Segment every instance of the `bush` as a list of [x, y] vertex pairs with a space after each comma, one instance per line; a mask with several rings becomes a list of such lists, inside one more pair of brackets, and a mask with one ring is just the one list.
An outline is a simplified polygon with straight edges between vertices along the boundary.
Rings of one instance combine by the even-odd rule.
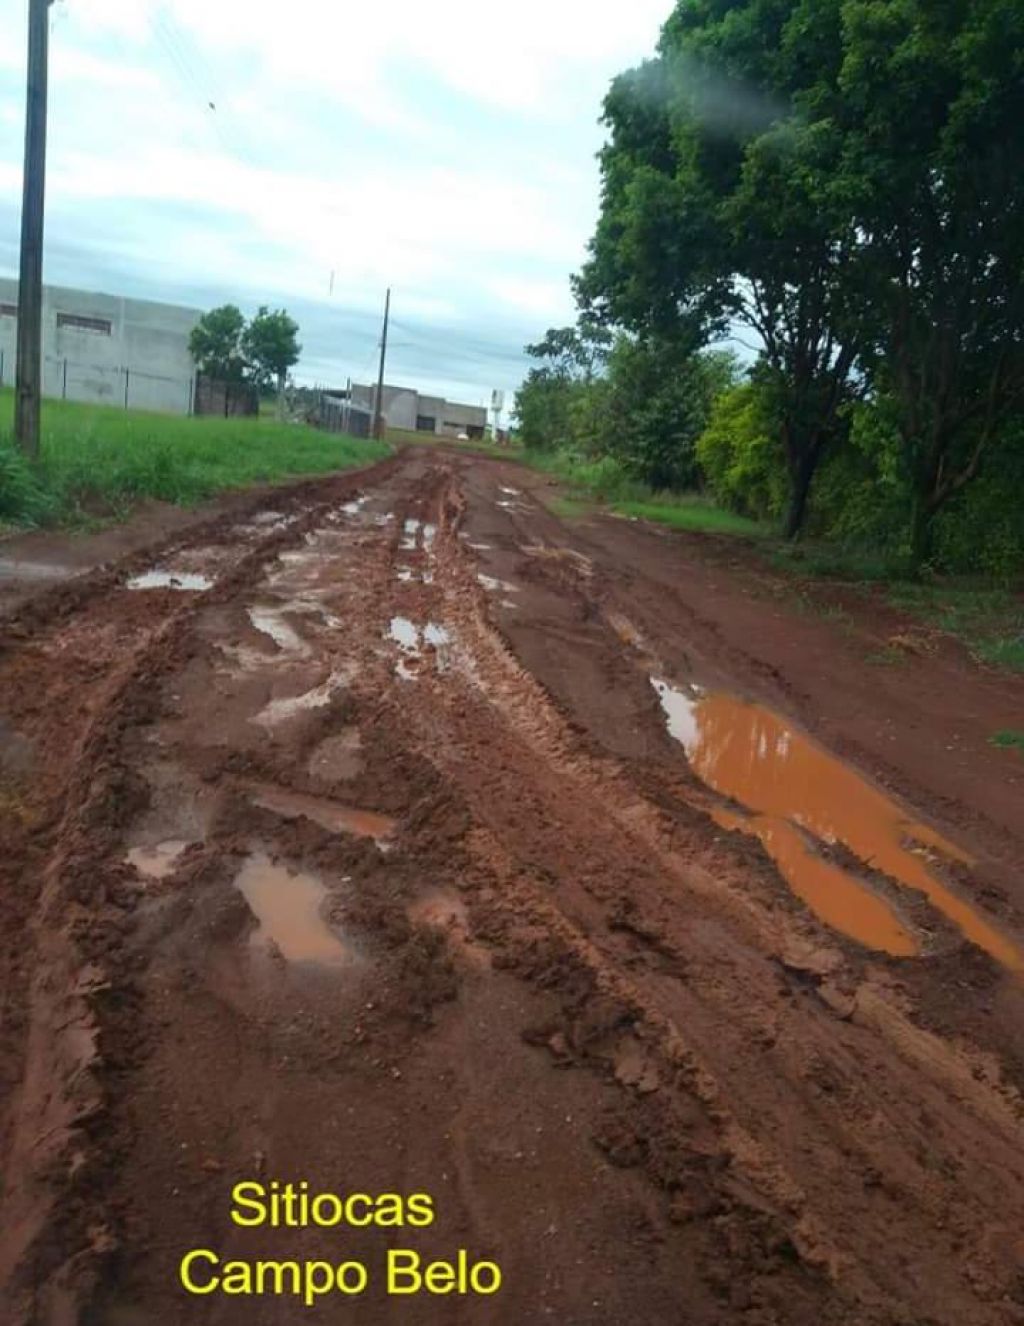
[[782, 445], [766, 415], [758, 388], [751, 382], [734, 387], [720, 396], [712, 409], [709, 423], [696, 443], [696, 457], [708, 486], [717, 500], [733, 511], [752, 519], [776, 519], [783, 513], [787, 497], [787, 475]]

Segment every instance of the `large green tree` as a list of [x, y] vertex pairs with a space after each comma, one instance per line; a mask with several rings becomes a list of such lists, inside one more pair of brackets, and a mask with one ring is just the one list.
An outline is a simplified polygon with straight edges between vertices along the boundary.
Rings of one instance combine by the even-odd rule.
[[829, 116], [842, 58], [840, 0], [681, 0], [663, 31], [657, 59], [617, 79], [604, 105], [610, 140], [602, 155], [602, 210], [579, 291], [590, 313], [635, 331], [708, 340], [730, 326], [754, 332], [761, 361], [759, 375], [776, 420], [791, 481], [784, 531], [794, 536], [803, 524], [812, 478], [829, 444], [842, 435], [843, 408], [862, 388], [856, 368], [860, 333], [854, 314], [859, 235], [841, 190], [830, 187], [843, 144]]
[[715, 400], [735, 383], [737, 369], [734, 355], [724, 351], [696, 353], [672, 339], [621, 335], [608, 356], [601, 428], [603, 450], [623, 463], [628, 472], [657, 490], [682, 490], [697, 488], [701, 480], [695, 444], [709, 424]]
[[931, 557], [936, 517], [981, 471], [1024, 403], [1024, 6], [1014, 0], [849, 0], [843, 6], [844, 55], [838, 83], [837, 113], [843, 144], [839, 178], [864, 244], [865, 303], [873, 311], [879, 332], [870, 364], [873, 382], [893, 400], [906, 470], [913, 492], [912, 549], [919, 563]]
[[272, 384], [277, 383], [279, 402], [283, 407], [283, 394], [288, 371], [299, 360], [301, 349], [298, 340], [298, 324], [284, 309], [271, 311], [266, 306], [261, 306], [241, 335], [241, 346], [248, 365], [250, 378], [261, 391], [265, 393]]
[[237, 305], [227, 304], [211, 310], [202, 317], [191, 332], [189, 344], [190, 352], [200, 372], [224, 381], [242, 381], [247, 363], [241, 345], [246, 321]]

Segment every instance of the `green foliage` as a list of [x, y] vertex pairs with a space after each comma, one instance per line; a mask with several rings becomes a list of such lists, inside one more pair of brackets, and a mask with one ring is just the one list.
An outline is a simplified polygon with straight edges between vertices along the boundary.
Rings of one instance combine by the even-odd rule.
[[565, 450], [547, 454], [530, 453], [527, 464], [556, 476], [570, 487], [571, 495], [567, 498], [560, 495], [549, 499], [549, 505], [557, 514], [568, 517], [578, 516], [586, 510], [585, 502], [596, 500], [621, 515], [648, 520], [680, 528], [761, 538], [767, 531], [764, 527], [724, 509], [698, 494], [656, 492], [637, 478], [618, 460], [607, 455], [594, 460]]
[[1005, 729], [994, 734], [990, 739], [991, 744], [1002, 749], [1016, 749], [1024, 755], [1024, 732], [1010, 729]]
[[272, 311], [263, 305], [248, 323], [238, 306], [228, 304], [209, 311], [200, 320], [190, 334], [189, 348], [200, 372], [227, 381], [249, 380], [263, 393], [274, 383], [282, 385], [289, 369], [298, 361], [301, 351], [297, 338], [299, 326], [284, 309]]
[[34, 472], [9, 443], [14, 394], [0, 391], [0, 517], [25, 524], [73, 521], [82, 514], [118, 514], [145, 497], [190, 505], [225, 489], [301, 475], [323, 473], [368, 463], [388, 453], [385, 445], [325, 433], [300, 425], [285, 425], [263, 420], [177, 417], [52, 401], [43, 403], [41, 458]]
[[249, 379], [263, 392], [275, 382], [282, 384], [289, 370], [298, 361], [301, 351], [297, 338], [299, 329], [297, 322], [283, 309], [272, 312], [262, 305], [242, 333], [240, 340], [241, 351], [247, 363]]
[[820, 5], [764, 0], [719, 4], [680, 0], [663, 33], [657, 60], [617, 79], [604, 107], [612, 138], [602, 155], [602, 213], [578, 290], [591, 313], [641, 334], [674, 335], [707, 342], [731, 320], [746, 323], [762, 341], [760, 378], [777, 423], [788, 480], [787, 532], [794, 535], [802, 526], [809, 488], [820, 461], [841, 435], [840, 410], [856, 393], [852, 373], [858, 348], [850, 312], [854, 304], [856, 227], [841, 193], [829, 187], [828, 171], [838, 169], [840, 141], [821, 112], [841, 63], [839, 0]]
[[709, 488], [717, 500], [732, 510], [748, 517], [764, 520], [777, 518], [784, 508], [786, 497], [785, 467], [780, 439], [756, 386], [748, 383], [733, 388], [719, 397], [715, 404], [707, 427], [697, 442], [696, 456]]
[[919, 562], [934, 557], [936, 514], [977, 478], [1024, 392], [1024, 84], [1020, 52], [1024, 49], [1024, 9], [1008, 0], [850, 0], [842, 7], [844, 58], [836, 90], [835, 122], [843, 138], [850, 207], [863, 236], [864, 305], [874, 319], [865, 336], [876, 343], [864, 358], [876, 387], [893, 400], [906, 470], [913, 489], [912, 551]]
[[735, 356], [724, 351], [695, 354], [681, 341], [620, 335], [609, 350], [585, 341], [573, 329], [549, 331], [545, 339], [527, 351], [550, 362], [531, 371], [517, 396], [516, 407], [520, 435], [527, 448], [544, 451], [565, 447], [582, 455], [611, 455], [630, 475], [655, 489], [678, 490], [698, 485], [700, 477], [695, 454], [696, 442], [707, 423], [716, 397], [734, 382], [737, 371]]
[[733, 384], [736, 374], [736, 359], [727, 352], [696, 354], [676, 342], [620, 336], [608, 358], [601, 437], [606, 451], [621, 461], [629, 472], [654, 489], [676, 491], [699, 486], [700, 476], [696, 454], [697, 440], [707, 426], [716, 398]]
[[247, 364], [242, 349], [242, 339], [245, 328], [245, 318], [236, 305], [228, 304], [208, 311], [192, 330], [189, 343], [190, 352], [200, 372], [216, 378], [231, 381], [241, 381]]
[[[601, 208], [587, 263], [575, 281], [578, 327], [554, 330], [532, 351], [548, 363], [525, 386], [522, 403], [530, 437], [589, 456], [612, 455], [628, 474], [660, 488], [708, 485], [718, 500], [739, 514], [782, 520], [784, 532], [833, 542], [847, 564], [866, 553], [892, 569], [981, 574], [1009, 584], [1024, 566], [1024, 26], [1024, 6], [1009, 0], [677, 0], [653, 59], [615, 78], [605, 102]], [[759, 347], [748, 385], [720, 380], [705, 390], [703, 348], [738, 323], [747, 326]]]

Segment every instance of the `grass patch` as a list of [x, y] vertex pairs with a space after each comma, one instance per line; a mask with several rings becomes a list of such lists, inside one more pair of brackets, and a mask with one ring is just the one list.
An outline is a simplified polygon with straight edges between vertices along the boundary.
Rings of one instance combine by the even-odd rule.
[[[589, 503], [597, 500], [616, 513], [681, 529], [755, 537], [763, 536], [768, 532], [764, 527], [715, 505], [699, 495], [656, 492], [629, 476], [618, 462], [609, 457], [591, 460], [564, 452], [544, 453], [523, 451], [522, 459], [531, 468], [551, 475], [566, 485], [569, 490], [567, 497], [549, 499], [547, 504], [555, 514], [580, 515]], [[557, 502], [572, 504], [572, 510], [560, 511]]]
[[856, 583], [889, 583], [909, 578], [910, 566], [907, 559], [899, 555], [838, 547], [810, 542], [793, 544], [781, 543], [772, 550], [770, 561], [774, 569], [786, 572]]
[[681, 529], [733, 534], [748, 537], [762, 537], [766, 532], [757, 523], [697, 498], [689, 500], [613, 501], [614, 509], [622, 514], [656, 522]]
[[545, 504], [552, 513], [563, 519], [577, 519], [590, 513], [593, 509], [593, 504], [578, 497], [564, 495], [555, 493], [544, 497]]
[[228, 489], [329, 472], [370, 463], [390, 452], [385, 444], [320, 432], [304, 425], [282, 424], [270, 419], [232, 419], [171, 416], [47, 400], [43, 402], [41, 454], [38, 464], [30, 467], [12, 445], [13, 392], [0, 391], [0, 521], [22, 524], [75, 523], [99, 516], [122, 516], [140, 499], [152, 498], [183, 505], [191, 505]]
[[[774, 570], [803, 577], [839, 580], [854, 585], [881, 584], [887, 603], [910, 616], [959, 638], [979, 661], [1010, 671], [1024, 672], [1024, 599], [1014, 591], [968, 580], [914, 580], [907, 558], [892, 554], [809, 543], [793, 545], [779, 545], [771, 549], [769, 561]], [[877, 665], [897, 662], [884, 651], [867, 659]]]
[[1016, 749], [1024, 753], [1024, 731], [1006, 729], [996, 733], [989, 739], [991, 744], [1002, 749]]
[[1004, 669], [1024, 672], [1024, 602], [1019, 595], [1004, 589], [983, 588], [976, 585], [938, 585], [909, 583], [890, 586], [887, 596], [893, 606], [960, 638], [979, 660]]

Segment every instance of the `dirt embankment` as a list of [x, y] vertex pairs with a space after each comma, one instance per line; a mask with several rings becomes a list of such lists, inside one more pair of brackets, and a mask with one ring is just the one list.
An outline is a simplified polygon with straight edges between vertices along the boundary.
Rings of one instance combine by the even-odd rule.
[[[1020, 700], [1020, 687], [971, 674], [952, 656], [925, 659], [914, 678], [861, 683], [848, 640], [757, 595], [755, 572], [692, 543], [606, 519], [568, 530], [538, 501], [539, 483], [508, 464], [418, 452], [359, 476], [295, 489], [248, 512], [231, 512], [145, 561], [78, 581], [7, 620], [0, 636], [5, 1002], [3, 1235], [0, 1266], [11, 1322], [279, 1323], [306, 1310], [283, 1295], [189, 1297], [178, 1280], [182, 1255], [198, 1247], [228, 1258], [361, 1259], [376, 1268], [394, 1246], [495, 1261], [504, 1275], [498, 1295], [388, 1298], [376, 1279], [359, 1298], [324, 1298], [314, 1312], [325, 1321], [456, 1323], [999, 1323], [1024, 1319], [1021, 987], [1020, 786], [980, 743], [936, 760], [925, 721], [971, 733]], [[430, 1193], [438, 1215], [426, 1229], [243, 1229], [228, 1216], [235, 1182], [305, 1182], [318, 1192]], [[165, 572], [165, 587], [131, 588], [132, 574]], [[854, 760], [837, 765], [813, 734]]]

